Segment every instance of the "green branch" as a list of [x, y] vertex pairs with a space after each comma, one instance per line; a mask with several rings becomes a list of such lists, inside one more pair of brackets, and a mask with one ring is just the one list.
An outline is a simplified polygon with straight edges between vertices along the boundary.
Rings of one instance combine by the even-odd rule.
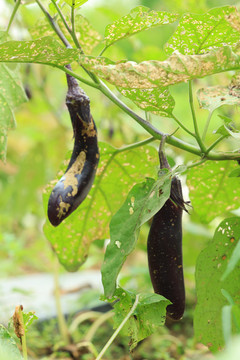
[[139, 302], [139, 296], [141, 295], [136, 295], [136, 298], [134, 303], [131, 309], [127, 315], [119, 326], [108, 341], [104, 347], [101, 351], [96, 359], [96, 360], [100, 360], [104, 354], [110, 346], [120, 331], [134, 312]]
[[6, 31], [8, 33], [12, 24], [18, 9], [21, 3], [21, 0], [17, 0], [15, 4], [14, 8], [9, 21]]
[[222, 135], [222, 136], [218, 138], [215, 142], [211, 144], [209, 148], [207, 148], [206, 153], [206, 154], [210, 154], [208, 153], [218, 144], [229, 135]]
[[84, 53], [80, 44], [77, 38], [75, 30], [75, 0], [72, 0], [71, 15], [71, 20], [72, 28], [71, 35], [74, 42], [77, 48], [80, 50], [81, 54], [85, 54]]
[[47, 19], [50, 25], [54, 31], [63, 43], [67, 48], [71, 48], [71, 46], [66, 38], [62, 32], [58, 25], [52, 17], [48, 12], [43, 5], [40, 0], [36, 0], [37, 3], [40, 8], [43, 12]]
[[172, 114], [172, 118], [176, 121], [179, 126], [189, 134], [195, 138], [196, 138], [196, 135], [183, 125], [181, 121], [177, 119], [175, 115]]
[[189, 81], [189, 99], [190, 105], [193, 121], [195, 132], [195, 136], [200, 148], [204, 154], [206, 150], [206, 148], [202, 140], [200, 135], [196, 118], [195, 109], [194, 111], [193, 96], [192, 85], [192, 81]]
[[202, 141], [205, 141], [206, 136], [207, 132], [210, 122], [213, 112], [214, 111], [211, 111], [208, 116], [204, 129], [202, 136]]

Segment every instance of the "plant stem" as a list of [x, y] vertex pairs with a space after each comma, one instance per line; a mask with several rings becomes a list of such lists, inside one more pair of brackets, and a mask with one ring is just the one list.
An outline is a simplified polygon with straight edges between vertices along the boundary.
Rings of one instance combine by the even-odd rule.
[[99, 54], [98, 56], [101, 57], [105, 51], [106, 51], [109, 46], [105, 46]]
[[14, 18], [21, 3], [21, 0], [17, 0], [15, 4], [14, 8], [9, 21], [6, 31], [8, 33], [13, 22]]
[[116, 149], [116, 152], [119, 153], [130, 150], [134, 149], [138, 147], [146, 145], [151, 142], [157, 140], [153, 137], [151, 137], [149, 138], [139, 142], [128, 145], [121, 148]]
[[211, 145], [210, 146], [208, 149], [207, 147], [206, 154], [210, 154], [208, 153], [219, 143], [225, 138], [227, 137], [227, 135], [223, 135], [220, 137]]
[[72, 334], [75, 330], [76, 332], [77, 327], [82, 323], [87, 320], [93, 319], [96, 318], [96, 319], [100, 317], [102, 314], [98, 312], [94, 311], [90, 311], [82, 313], [81, 313], [76, 317], [73, 320], [70, 326], [69, 327], [69, 332]]
[[22, 350], [24, 360], [27, 360], [28, 358], [27, 350], [26, 337], [26, 332], [22, 311], [20, 306], [19, 308], [19, 315], [20, 323], [23, 325], [24, 329], [24, 334], [21, 338]]
[[71, 36], [71, 30], [63, 14], [56, 1], [52, 0], [51, 1], [52, 3], [56, 9], [65, 27]]
[[134, 312], [137, 306], [139, 301], [139, 295], [140, 297], [139, 293], [136, 297], [135, 301], [130, 311], [119, 326], [110, 338], [99, 354], [97, 358], [94, 360], [100, 360], [106, 351], [110, 346], [120, 331], [131, 316]]
[[180, 120], [177, 119], [175, 115], [172, 114], [172, 118], [177, 122], [179, 126], [189, 134], [195, 138], [196, 138], [196, 135], [185, 127]]
[[210, 122], [213, 112], [212, 110], [211, 113], [210, 111], [205, 125], [202, 137], [202, 141], [206, 141], [205, 140], [207, 132]]
[[77, 48], [80, 50], [81, 54], [85, 54], [84, 53], [80, 44], [77, 38], [75, 30], [75, 0], [72, 0], [71, 15], [72, 30], [71, 33], [72, 38]]
[[202, 159], [194, 163], [192, 163], [186, 167], [188, 168], [186, 169], [194, 168], [192, 167], [198, 166], [202, 164], [208, 160], [205, 158], [203, 159]]
[[190, 106], [192, 114], [193, 121], [195, 132], [195, 136], [200, 148], [201, 149], [204, 154], [206, 150], [206, 148], [200, 136], [200, 135], [196, 118], [195, 109], [194, 111], [193, 96], [192, 85], [192, 81], [189, 81], [189, 98]]
[[36, 1], [38, 5], [41, 9], [45, 15], [49, 22], [52, 28], [61, 40], [63, 43], [67, 48], [71, 47], [71, 46], [66, 38], [62, 32], [58, 25], [52, 17], [48, 12], [43, 5], [40, 0], [36, 0]]
[[59, 67], [58, 68], [62, 70], [66, 73], [74, 77], [79, 80], [79, 81], [84, 83], [89, 86], [93, 87], [97, 89], [101, 89], [100, 88], [99, 84], [98, 84], [94, 82], [92, 82], [82, 77], [65, 67], [61, 67], [63, 66]]
[[[113, 102], [125, 112], [135, 120], [147, 131], [153, 136], [157, 139], [161, 139], [164, 135], [167, 135], [157, 129], [151, 124], [141, 117], [139, 116], [133, 111], [114, 94], [100, 79], [100, 91], [104, 94]], [[173, 136], [168, 136], [167, 140], [166, 141], [167, 143], [185, 150], [192, 153], [200, 156], [201, 154], [201, 150], [196, 147], [185, 142]]]
[[66, 344], [70, 344], [71, 342], [71, 338], [69, 333], [68, 330], [64, 316], [62, 312], [60, 296], [59, 276], [59, 263], [57, 258], [54, 254], [54, 264], [53, 262], [54, 270], [54, 292], [56, 305], [58, 322], [59, 330], [61, 335], [63, 339]]
[[113, 317], [114, 316], [114, 312], [110, 311], [106, 312], [108, 313], [103, 314], [95, 321], [94, 322], [90, 328], [87, 333], [84, 337], [85, 341], [87, 341], [91, 342], [93, 337], [98, 329], [99, 329], [101, 325], [109, 319]]

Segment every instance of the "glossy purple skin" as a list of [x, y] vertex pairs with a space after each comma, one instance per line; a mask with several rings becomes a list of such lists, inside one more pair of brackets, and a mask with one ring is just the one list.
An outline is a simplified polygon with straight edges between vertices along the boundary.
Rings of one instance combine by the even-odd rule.
[[170, 300], [172, 304], [167, 306], [167, 316], [174, 320], [178, 320], [182, 318], [185, 307], [185, 292], [182, 259], [182, 213], [185, 208], [181, 188], [180, 180], [175, 177], [172, 180], [170, 197], [161, 209], [157, 212], [153, 218], [148, 237], [147, 246], [149, 271], [154, 292], [163, 296]]
[[[48, 216], [49, 220], [53, 226], [57, 226], [75, 210], [82, 202], [85, 199], [91, 188], [94, 180], [99, 160], [99, 153], [97, 137], [97, 129], [90, 112], [90, 101], [82, 89], [80, 89], [76, 80], [67, 74], [68, 86], [68, 92], [66, 98], [66, 104], [68, 108], [72, 123], [75, 141], [71, 158], [65, 173], [53, 189], [48, 202]], [[64, 183], [67, 176], [67, 173], [72, 171], [72, 168], [78, 166], [82, 168], [75, 176], [74, 182], [71, 186], [68, 181], [66, 187]], [[80, 153], [84, 153], [85, 160], [83, 164], [78, 163], [78, 156]], [[77, 192], [76, 189], [76, 180], [77, 182]], [[65, 203], [64, 207], [61, 206]]]

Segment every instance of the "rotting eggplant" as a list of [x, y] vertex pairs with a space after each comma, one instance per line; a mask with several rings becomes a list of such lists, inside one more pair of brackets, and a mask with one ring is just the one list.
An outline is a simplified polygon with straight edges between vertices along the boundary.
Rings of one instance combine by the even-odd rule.
[[[187, 211], [182, 193], [181, 181], [174, 175], [171, 181], [170, 197], [159, 211], [154, 215], [149, 232], [147, 243], [148, 263], [151, 280], [153, 286], [154, 292], [163, 296], [170, 300], [172, 304], [167, 306], [167, 316], [174, 320], [178, 320], [182, 318], [185, 307], [185, 293], [182, 258], [182, 216], [183, 210]], [[165, 138], [161, 142], [159, 150], [160, 168], [166, 168], [170, 169], [168, 162], [163, 150]]]
[[[97, 137], [97, 131], [95, 123], [90, 112], [90, 100], [83, 90], [79, 86], [75, 78], [66, 73], [67, 77], [68, 91], [66, 97], [66, 103], [71, 119], [74, 136], [74, 146], [70, 161], [65, 173], [54, 187], [50, 195], [48, 205], [48, 218], [53, 226], [57, 226], [75, 210], [82, 202], [86, 197], [92, 186], [100, 157], [99, 153]], [[65, 67], [67, 67], [71, 70], [70, 64]]]

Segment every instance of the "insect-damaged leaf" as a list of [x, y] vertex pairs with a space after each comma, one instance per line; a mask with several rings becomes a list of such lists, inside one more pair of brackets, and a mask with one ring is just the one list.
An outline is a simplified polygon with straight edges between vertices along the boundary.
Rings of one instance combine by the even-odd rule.
[[239, 167], [238, 164], [232, 161], [210, 161], [212, 162], [207, 162], [195, 168], [189, 169], [187, 177], [187, 182], [189, 189], [189, 194], [194, 211], [199, 215], [202, 221], [209, 222], [216, 217], [238, 208], [240, 203], [240, 192], [239, 194], [240, 178], [229, 177], [229, 174], [235, 169]]
[[164, 87], [197, 78], [201, 78], [210, 75], [230, 70], [238, 70], [240, 67], [240, 56], [234, 52], [230, 46], [223, 46], [219, 48], [214, 49], [205, 54], [199, 55], [184, 55], [177, 52], [172, 54], [168, 59], [163, 61], [151, 60], [138, 63], [130, 61], [115, 63], [106, 58], [81, 57], [80, 60], [83, 65], [100, 77], [118, 87], [122, 87], [126, 89], [152, 89], [158, 87]]
[[30, 63], [49, 64], [47, 65], [59, 66], [68, 64], [76, 60], [78, 60], [79, 52], [77, 49], [68, 49], [61, 46], [59, 42], [50, 36], [48, 36], [32, 41], [9, 41], [5, 42], [0, 45], [0, 62]]
[[171, 173], [167, 172], [160, 176], [158, 180], [147, 178], [146, 181], [135, 185], [129, 193], [126, 200], [122, 206], [113, 217], [110, 223], [110, 242], [107, 247], [105, 254], [104, 262], [102, 268], [102, 280], [104, 288], [105, 297], [111, 297], [115, 290], [117, 277], [123, 264], [128, 256], [134, 249], [137, 241], [141, 225], [151, 218], [164, 204], [170, 195]]
[[[134, 312], [125, 325], [122, 331], [127, 335], [131, 337], [130, 344], [130, 350], [132, 350], [136, 347], [137, 343], [153, 333], [159, 330], [160, 327], [164, 325], [165, 321], [166, 312], [166, 308], [171, 302], [162, 296], [157, 294], [150, 294], [140, 293], [139, 296], [139, 301], [137, 306]], [[134, 293], [127, 291], [121, 288], [117, 288], [112, 299], [108, 300], [111, 301], [119, 300], [114, 305], [114, 310], [115, 314], [113, 318], [114, 324], [114, 328], [117, 328], [127, 316], [134, 304], [136, 296]]]
[[[229, 260], [240, 239], [240, 218], [236, 217], [223, 220], [216, 230], [212, 242], [200, 254], [197, 261], [196, 274], [197, 305], [194, 314], [194, 324], [196, 340], [208, 346], [215, 352], [225, 345], [223, 337], [221, 317], [220, 315], [223, 307], [229, 303], [222, 293], [222, 289], [226, 290], [231, 296], [235, 304], [239, 304], [240, 300], [240, 267], [239, 263], [223, 282], [221, 280], [222, 276], [225, 272]], [[233, 334], [237, 332], [233, 324]]]
[[[101, 42], [102, 38], [100, 34], [95, 30], [86, 18], [79, 14], [75, 15], [75, 30], [77, 39], [78, 39], [85, 54], [91, 54], [93, 49]], [[33, 39], [37, 39], [43, 36], [50, 36], [58, 40], [59, 39], [54, 31], [50, 25], [46, 20], [41, 20], [43, 21], [38, 22], [35, 26], [29, 29], [30, 34], [31, 34]], [[74, 48], [74, 43], [70, 35], [63, 24], [59, 18], [58, 24], [61, 30], [68, 41]]]
[[159, 115], [166, 117], [171, 117], [172, 112], [174, 108], [175, 102], [168, 89], [161, 87], [160, 88], [148, 89], [130, 89], [118, 88], [122, 95], [126, 96], [134, 102], [137, 106], [145, 111], [148, 111], [153, 113]]
[[216, 109], [224, 105], [232, 105], [230, 106], [236, 105], [240, 106], [240, 97], [236, 96], [229, 92], [229, 88], [220, 85], [216, 86], [199, 89], [197, 93], [198, 101], [201, 108], [206, 109], [212, 112]]
[[179, 15], [160, 11], [155, 11], [143, 6], [138, 6], [130, 11], [130, 13], [117, 20], [112, 24], [108, 25], [105, 30], [105, 43], [107, 47], [119, 40], [130, 36], [144, 30], [150, 29], [150, 28], [166, 24], [169, 24], [176, 21]]
[[[90, 243], [97, 239], [105, 239], [109, 238], [109, 231], [108, 227], [111, 217], [121, 205], [128, 192], [132, 186], [133, 181], [142, 181], [147, 176], [155, 176], [157, 161], [156, 150], [150, 146], [138, 147], [134, 149], [122, 152], [105, 143], [100, 143], [100, 161], [94, 183], [90, 192], [82, 204], [66, 219], [57, 227], [51, 226], [48, 219], [44, 227], [44, 232], [47, 238], [52, 245], [60, 261], [65, 268], [70, 271], [76, 271], [82, 263], [87, 259]], [[56, 181], [55, 181], [47, 187], [44, 196], [45, 213], [47, 213], [48, 198]], [[59, 179], [66, 169], [66, 160], [59, 174]], [[71, 157], [69, 153], [68, 159]]]
[[206, 13], [201, 15], [191, 14], [185, 14], [179, 22], [179, 24], [175, 32], [168, 42], [165, 48], [166, 52], [169, 54], [176, 50], [183, 54], [200, 54], [205, 53], [212, 49], [227, 45], [235, 46], [239, 41], [239, 32], [233, 28], [227, 20], [227, 16], [232, 15], [236, 13], [236, 8], [232, 6], [224, 6], [226, 7], [215, 8]]

